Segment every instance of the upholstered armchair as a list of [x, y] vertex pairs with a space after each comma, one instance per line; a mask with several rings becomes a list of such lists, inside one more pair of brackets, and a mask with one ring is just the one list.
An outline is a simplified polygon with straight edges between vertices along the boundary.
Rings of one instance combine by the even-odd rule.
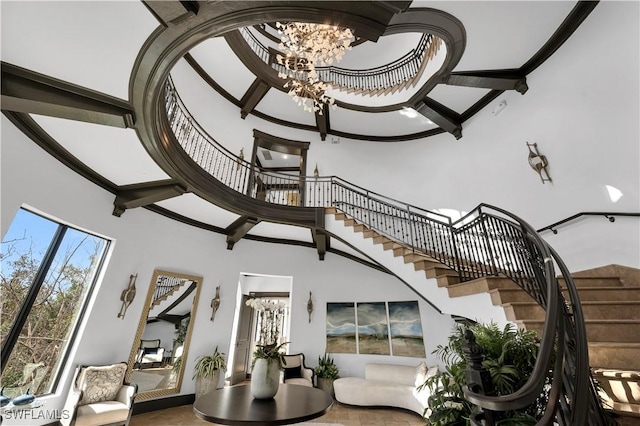
[[139, 349], [138, 350], [136, 358], [137, 367], [141, 369], [143, 368], [143, 364], [147, 364], [149, 366], [153, 366], [154, 364], [161, 365], [163, 361], [165, 348], [160, 347], [161, 341], [160, 339], [155, 339], [153, 340], [141, 340]]
[[133, 401], [137, 391], [137, 385], [124, 383], [127, 364], [123, 363], [101, 366], [78, 366], [64, 408], [60, 423], [64, 426], [103, 426], [128, 425], [133, 407]]
[[296, 354], [284, 355], [284, 359], [285, 363], [282, 370], [284, 371], [282, 379], [283, 383], [301, 385], [312, 387], [314, 386], [314, 370], [305, 366], [305, 361], [304, 354], [300, 353]]

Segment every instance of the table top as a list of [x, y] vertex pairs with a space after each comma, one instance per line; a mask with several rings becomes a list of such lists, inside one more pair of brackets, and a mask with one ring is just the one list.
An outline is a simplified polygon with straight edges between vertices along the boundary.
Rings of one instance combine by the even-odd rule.
[[306, 421], [320, 416], [326, 413], [333, 404], [333, 398], [327, 392], [311, 387], [281, 383], [277, 395], [272, 399], [260, 400], [254, 399], [250, 392], [250, 385], [244, 385], [227, 387], [210, 392], [198, 398], [192, 407], [196, 416], [204, 420], [225, 425], [238, 425], [251, 423], [257, 425], [282, 425]]

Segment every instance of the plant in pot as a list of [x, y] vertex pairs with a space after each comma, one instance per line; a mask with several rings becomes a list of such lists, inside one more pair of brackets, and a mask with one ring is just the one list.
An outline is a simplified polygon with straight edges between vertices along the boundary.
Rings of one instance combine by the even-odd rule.
[[[496, 396], [511, 394], [521, 387], [531, 375], [536, 360], [540, 340], [534, 331], [515, 330], [514, 324], [508, 324], [501, 330], [496, 323], [471, 325], [467, 328], [474, 333], [476, 343], [484, 350], [482, 365], [490, 374]], [[464, 356], [465, 334], [467, 327], [458, 324], [449, 338], [447, 346], [439, 345], [433, 353], [437, 355], [445, 365], [445, 370], [427, 379], [417, 390], [427, 387], [431, 390], [425, 415], [430, 426], [467, 425], [471, 416], [476, 410], [476, 406], [465, 399], [463, 390], [466, 386], [466, 376], [467, 362]], [[544, 413], [544, 408], [549, 397], [547, 388], [531, 405], [518, 410], [496, 413], [497, 424], [512, 425], [535, 425]]]
[[205, 355], [198, 358], [195, 364], [193, 378], [196, 379], [196, 398], [216, 389], [219, 382], [221, 372], [226, 370], [226, 362], [224, 357], [224, 353], [219, 352], [217, 345], [214, 351], [211, 355]]
[[317, 386], [318, 388], [327, 392], [334, 396], [333, 381], [339, 377], [339, 370], [332, 357], [327, 354], [318, 358], [318, 365], [314, 371], [317, 378]]

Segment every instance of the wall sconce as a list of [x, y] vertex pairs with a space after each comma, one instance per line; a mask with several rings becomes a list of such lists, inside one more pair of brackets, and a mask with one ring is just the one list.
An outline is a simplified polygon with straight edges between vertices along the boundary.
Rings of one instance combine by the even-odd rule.
[[211, 302], [212, 314], [210, 320], [213, 322], [215, 318], [216, 313], [219, 308], [220, 304], [220, 286], [216, 286], [216, 292], [215, 296], [212, 300]]
[[527, 145], [529, 150], [528, 161], [533, 170], [537, 172], [541, 179], [543, 184], [547, 181], [552, 182], [547, 170], [548, 162], [546, 156], [540, 155], [537, 149], [537, 143], [529, 144], [527, 141]]
[[129, 306], [133, 301], [135, 297], [136, 293], [136, 289], [135, 284], [137, 278], [137, 274], [133, 275], [133, 273], [130, 278], [128, 287], [122, 291], [120, 298], [122, 305], [120, 311], [116, 317], [124, 319], [127, 310]]
[[307, 302], [307, 311], [309, 316], [308, 321], [310, 324], [311, 320], [311, 315], [313, 311], [312, 293], [310, 290], [309, 294], [309, 298]]
[[313, 172], [314, 178], [316, 178], [316, 180], [319, 176], [319, 172], [317, 162], [316, 164]]

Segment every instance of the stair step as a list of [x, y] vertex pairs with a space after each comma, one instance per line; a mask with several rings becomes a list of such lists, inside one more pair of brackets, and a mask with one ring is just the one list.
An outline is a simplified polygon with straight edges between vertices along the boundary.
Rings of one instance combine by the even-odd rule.
[[374, 236], [373, 240], [374, 244], [381, 244], [387, 240], [387, 237], [383, 236], [378, 234], [379, 235]]
[[[640, 288], [636, 287], [587, 287], [585, 288], [579, 288], [578, 293], [581, 301], [610, 300], [629, 300], [640, 301]], [[562, 293], [566, 296], [568, 292], [564, 289]]]
[[[640, 311], [640, 301], [581, 301], [581, 304], [584, 317], [589, 320], [608, 319], [614, 319], [629, 320], [638, 319], [638, 314]], [[512, 321], [532, 319], [541, 320], [545, 318], [545, 311], [540, 305], [535, 302], [512, 302], [503, 305], [508, 320]]]
[[448, 286], [449, 297], [457, 297], [486, 292], [488, 292], [492, 289], [501, 288], [517, 288], [517, 285], [512, 281], [506, 278], [492, 277], [487, 277]]
[[590, 365], [595, 368], [627, 369], [640, 371], [640, 343], [599, 342], [588, 342]]
[[[594, 287], [622, 287], [623, 285], [618, 277], [583, 277], [579, 278], [573, 277], [574, 284], [577, 288]], [[559, 277], [558, 280], [559, 284], [563, 287], [566, 287], [565, 279], [563, 277]]]
[[[336, 215], [338, 214], [337, 209], [338, 208], [332, 207], [325, 207], [325, 214], [331, 214]], [[345, 213], [341, 213], [339, 214], [343, 214]]]
[[[588, 342], [606, 342], [635, 343], [640, 343], [640, 320], [585, 320]], [[544, 325], [544, 320], [519, 320], [514, 322], [520, 327], [524, 327], [528, 330], [535, 330], [540, 336]]]
[[517, 288], [498, 288], [489, 290], [491, 297], [492, 303], [495, 305], [502, 305], [507, 303], [522, 302], [536, 302], [530, 295], [520, 288]]

